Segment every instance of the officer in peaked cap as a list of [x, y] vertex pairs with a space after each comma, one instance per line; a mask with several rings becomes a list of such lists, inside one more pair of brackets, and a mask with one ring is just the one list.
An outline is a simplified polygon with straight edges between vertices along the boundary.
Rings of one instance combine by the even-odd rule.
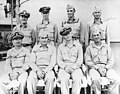
[[[23, 34], [17, 31], [11, 35], [12, 42], [14, 47], [8, 50], [7, 55], [6, 62], [5, 67], [4, 65], [5, 71], [7, 73], [3, 74], [4, 75], [0, 77], [0, 93], [3, 94], [7, 94], [12, 87], [11, 85], [12, 81], [18, 81], [19, 83], [20, 84], [15, 83], [13, 83], [17, 85], [15, 86], [19, 88], [18, 89], [19, 94], [24, 94], [26, 85], [26, 81], [28, 77], [28, 75], [26, 71], [29, 69], [28, 62], [29, 64], [29, 59], [30, 51], [26, 48], [22, 46], [22, 43], [24, 36]], [[6, 84], [3, 83], [8, 83]]]
[[24, 37], [24, 35], [20, 32], [16, 32], [12, 34], [11, 39], [11, 40], [18, 39], [23, 39]]
[[19, 13], [19, 19], [20, 17], [19, 24], [14, 27], [12, 33], [17, 32], [15, 31], [23, 33], [24, 35], [23, 41], [22, 42], [23, 46], [27, 48], [31, 51], [33, 46], [34, 46], [34, 45], [36, 41], [36, 35], [34, 30], [28, 23], [28, 18], [30, 17], [30, 13], [29, 13], [25, 10], [23, 10], [23, 11]]
[[25, 10], [23, 10], [23, 11], [19, 13], [19, 17], [20, 16], [28, 18], [30, 17], [30, 13], [29, 13]]
[[44, 14], [50, 13], [48, 12], [52, 9], [49, 7], [41, 7], [39, 10], [39, 12], [43, 13]]
[[44, 30], [48, 32], [48, 36], [49, 42], [48, 40], [49, 44], [56, 46], [57, 44], [58, 34], [57, 36], [58, 32], [58, 28], [56, 24], [51, 21], [49, 17], [50, 13], [49, 13], [51, 9], [50, 7], [44, 6], [45, 7], [41, 7], [39, 10], [40, 14], [41, 12], [42, 19], [39, 24], [38, 23], [36, 27], [37, 41], [39, 40], [39, 31], [40, 33], [43, 29]]

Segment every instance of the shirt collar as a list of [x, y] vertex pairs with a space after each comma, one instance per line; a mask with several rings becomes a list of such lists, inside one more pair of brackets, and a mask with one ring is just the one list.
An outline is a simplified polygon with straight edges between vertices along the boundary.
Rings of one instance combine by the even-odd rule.
[[[72, 47], [75, 47], [76, 46], [74, 42]], [[68, 47], [66, 43], [63, 45], [66, 47]]]
[[41, 48], [48, 48], [48, 45], [47, 45], [43, 47], [40, 43], [39, 46]]
[[44, 20], [42, 20], [41, 24], [46, 24], [46, 25], [50, 24], [50, 21], [48, 19], [47, 23], [44, 23]]
[[[93, 48], [98, 48], [95, 44], [94, 42], [92, 45]], [[100, 48], [105, 47], [105, 43], [102, 43]]]
[[20, 27], [27, 28], [28, 25], [26, 23], [24, 26], [20, 24]]
[[77, 23], [79, 21], [79, 17], [78, 19], [76, 18], [75, 17], [72, 21], [69, 19], [68, 18], [67, 23]]
[[[97, 21], [95, 18], [93, 23], [96, 24], [99, 24], [95, 22], [97, 22]], [[100, 24], [104, 24], [103, 23], [101, 19], [99, 20]]]

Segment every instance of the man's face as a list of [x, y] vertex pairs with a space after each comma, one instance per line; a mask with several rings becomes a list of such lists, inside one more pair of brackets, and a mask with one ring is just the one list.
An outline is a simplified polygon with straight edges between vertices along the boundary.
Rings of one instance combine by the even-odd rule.
[[68, 41], [72, 39], [72, 36], [71, 31], [68, 35], [64, 36], [64, 38], [67, 42]]
[[68, 18], [72, 18], [74, 16], [75, 10], [73, 9], [67, 9]]
[[15, 38], [17, 39], [13, 39], [12, 42], [15, 47], [18, 47], [22, 45], [22, 39], [20, 38]]
[[48, 20], [49, 18], [49, 13], [44, 14], [42, 13], [41, 12], [43, 19], [44, 20]]
[[28, 20], [28, 18], [23, 16], [20, 16], [20, 20], [21, 24], [26, 24]]
[[93, 12], [93, 15], [95, 19], [97, 19], [101, 18], [101, 12], [100, 11], [97, 11]]
[[99, 32], [97, 32], [93, 34], [94, 43], [95, 42], [97, 43], [101, 41], [101, 37]]
[[39, 37], [39, 40], [41, 44], [46, 45], [48, 41], [48, 35], [46, 34], [47, 35], [43, 35]]

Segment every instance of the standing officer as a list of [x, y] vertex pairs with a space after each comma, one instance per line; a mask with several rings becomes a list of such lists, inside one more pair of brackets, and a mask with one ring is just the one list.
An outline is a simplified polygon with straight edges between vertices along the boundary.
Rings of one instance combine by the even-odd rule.
[[58, 65], [60, 68], [58, 75], [58, 79], [60, 80], [61, 84], [61, 90], [62, 94], [69, 94], [69, 79], [72, 78], [73, 80], [72, 94], [80, 94], [81, 86], [81, 80], [83, 76], [83, 74], [80, 68], [82, 63], [83, 63], [83, 55], [82, 46], [73, 42], [72, 36], [73, 32], [72, 34], [72, 28], [70, 27], [64, 27], [60, 33], [60, 35], [64, 37], [65, 41], [64, 43], [63, 41], [63, 43], [59, 45], [58, 49], [57, 60]]
[[22, 42], [23, 46], [27, 48], [31, 51], [31, 50], [34, 45], [36, 40], [36, 36], [34, 31], [33, 28], [30, 27], [27, 22], [29, 17], [30, 17], [30, 13], [29, 13], [25, 10], [23, 10], [23, 11], [19, 13], [20, 20], [20, 24], [15, 27], [14, 28], [12, 32], [13, 33], [16, 31], [18, 31], [24, 34], [24, 37]]
[[92, 79], [93, 83], [93, 87], [95, 92], [95, 94], [101, 94], [101, 87], [102, 83], [109, 81], [107, 82], [110, 82], [106, 84], [109, 84], [108, 89], [109, 87], [108, 91], [109, 89], [110, 94], [119, 94], [119, 84], [120, 84], [119, 82], [120, 78], [118, 76], [112, 68], [112, 67], [114, 63], [114, 61], [112, 51], [110, 47], [106, 44], [101, 41], [102, 38], [101, 31], [100, 29], [95, 29], [97, 30], [94, 30], [92, 34], [93, 34], [93, 39], [94, 43], [88, 46], [86, 50], [85, 57], [85, 61], [88, 66], [90, 70], [89, 69], [89, 74]]
[[51, 8], [49, 7], [42, 7], [39, 9], [39, 13], [40, 11], [43, 18], [41, 23], [39, 23], [36, 27], [37, 35], [37, 39], [38, 41], [38, 36], [39, 34], [37, 33], [41, 32], [41, 29], [46, 29], [44, 30], [48, 32], [48, 43], [52, 45], [56, 46], [58, 34], [58, 29], [56, 25], [49, 20], [49, 16]]
[[11, 37], [13, 45], [15, 46], [9, 50], [8, 49], [7, 56], [7, 57], [5, 65], [5, 69], [6, 73], [0, 78], [0, 94], [9, 94], [8, 88], [7, 87], [13, 79], [14, 80], [18, 80], [20, 82], [19, 87], [18, 94], [24, 94], [24, 90], [26, 85], [26, 80], [28, 75], [26, 71], [29, 67], [27, 66], [29, 58], [30, 51], [22, 46], [22, 41], [24, 37], [24, 35], [23, 34], [19, 32], [14, 32], [16, 33], [13, 33]]
[[88, 45], [93, 43], [92, 32], [94, 31], [91, 29], [95, 28], [99, 28], [101, 31], [101, 35], [102, 39], [101, 39], [103, 42], [108, 44], [109, 46], [110, 44], [109, 33], [107, 29], [107, 25], [101, 20], [101, 13], [102, 15], [100, 8], [96, 7], [95, 7], [93, 12], [94, 20], [94, 21], [88, 23], [87, 26], [87, 30], [85, 36], [85, 44], [86, 48]]
[[67, 26], [71, 27], [72, 29], [73, 36], [73, 40], [77, 42], [78, 43], [79, 43], [83, 44], [84, 42], [84, 36], [82, 30], [82, 24], [79, 18], [76, 18], [75, 15], [76, 10], [73, 6], [68, 4], [66, 10], [67, 8], [67, 12], [68, 18], [64, 21], [62, 22], [62, 26], [63, 28]]
[[48, 44], [48, 38], [49, 38], [47, 33], [42, 31], [38, 36], [39, 40], [38, 44], [35, 46], [35, 50], [33, 47], [33, 50], [31, 54], [31, 59], [30, 63], [31, 62], [30, 66], [32, 70], [30, 73], [30, 74], [28, 78], [27, 83], [28, 93], [31, 94], [36, 94], [36, 89], [37, 83], [39, 79], [44, 79], [45, 83], [45, 94], [51, 94], [53, 93], [54, 83], [54, 78], [55, 78], [53, 70], [52, 70], [56, 63], [56, 48], [52, 45]]

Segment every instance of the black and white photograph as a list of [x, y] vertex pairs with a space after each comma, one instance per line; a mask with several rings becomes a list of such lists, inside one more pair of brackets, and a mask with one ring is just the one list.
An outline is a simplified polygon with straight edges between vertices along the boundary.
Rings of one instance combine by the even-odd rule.
[[120, 94], [120, 0], [0, 0], [0, 94]]

